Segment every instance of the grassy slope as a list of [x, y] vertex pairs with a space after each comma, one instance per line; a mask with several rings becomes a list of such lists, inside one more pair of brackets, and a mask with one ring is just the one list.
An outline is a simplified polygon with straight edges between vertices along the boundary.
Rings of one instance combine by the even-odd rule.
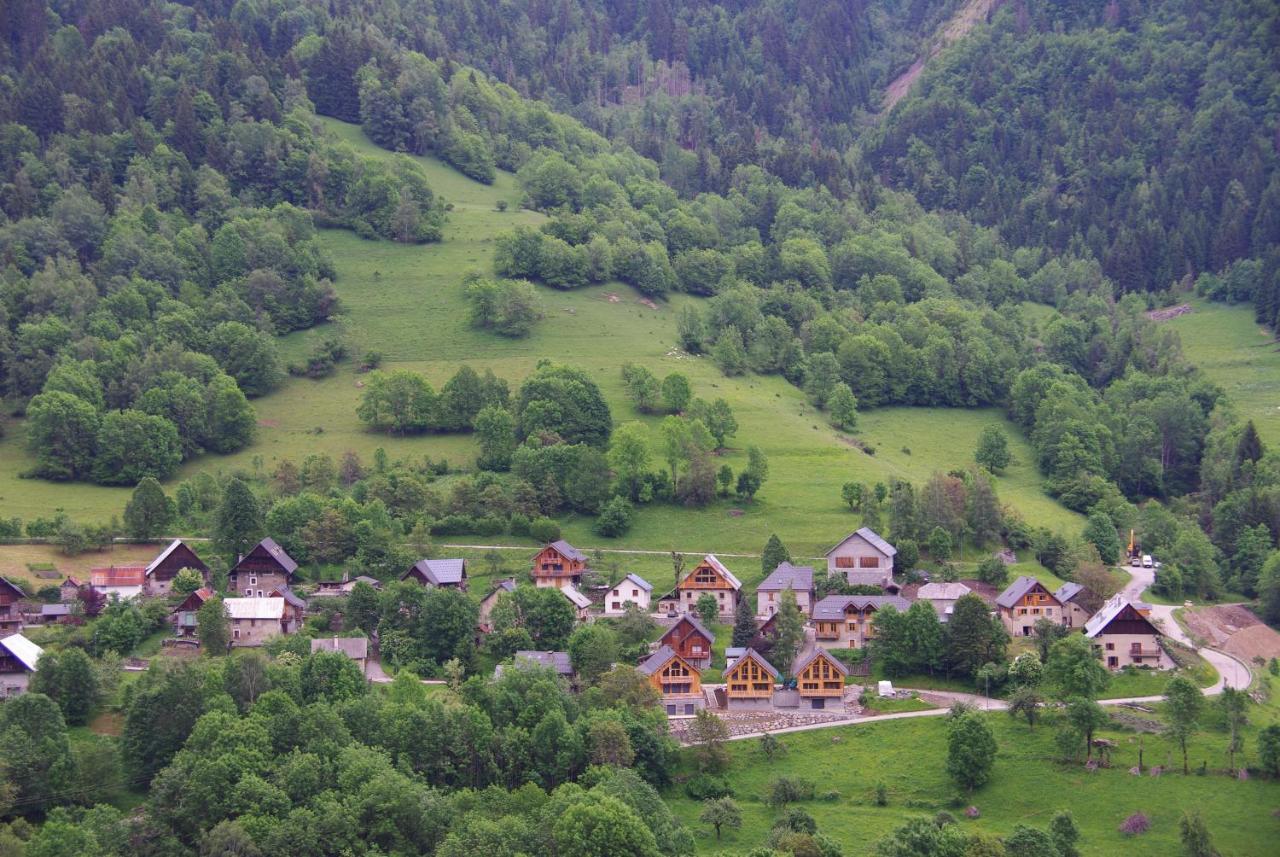
[[[998, 411], [888, 408], [862, 414], [859, 435], [878, 452], [872, 457], [849, 444], [797, 390], [779, 377], [723, 378], [709, 360], [675, 353], [675, 314], [687, 295], [651, 308], [632, 289], [616, 284], [567, 293], [540, 289], [547, 318], [527, 340], [507, 340], [468, 328], [458, 282], [467, 268], [488, 267], [494, 236], [520, 223], [536, 223], [541, 216], [522, 210], [496, 211], [498, 200], [516, 201], [515, 176], [501, 173], [492, 187], [473, 182], [434, 159], [419, 158], [437, 192], [453, 206], [443, 244], [415, 246], [363, 241], [346, 231], [327, 231], [323, 238], [339, 269], [337, 288], [347, 311], [341, 327], [354, 355], [371, 349], [383, 352], [386, 367], [419, 370], [439, 386], [463, 361], [492, 369], [515, 385], [544, 357], [585, 367], [602, 385], [619, 423], [634, 418], [655, 426], [659, 418], [636, 416], [624, 398], [618, 369], [625, 359], [644, 364], [660, 375], [679, 370], [689, 376], [698, 395], [728, 399], [742, 427], [724, 461], [736, 470], [744, 464], [746, 444], [759, 444], [770, 457], [770, 479], [755, 503], [743, 509], [726, 501], [698, 513], [666, 506], [643, 510], [629, 535], [606, 546], [736, 552], [758, 552], [771, 531], [781, 534], [796, 555], [817, 555], [861, 522], [842, 508], [838, 493], [844, 481], [926, 480], [931, 472], [969, 465], [979, 431], [990, 422], [1002, 425], [1010, 435], [1015, 461], [997, 485], [1002, 499], [1031, 522], [1074, 533], [1081, 520], [1044, 495], [1028, 444]], [[381, 445], [393, 457], [428, 455], [468, 467], [476, 451], [470, 438], [463, 435], [396, 438], [365, 432], [355, 416], [362, 381], [349, 364], [322, 381], [290, 380], [278, 391], [255, 402], [262, 427], [253, 447], [228, 457], [205, 456], [184, 466], [179, 479], [205, 468], [273, 468], [277, 461], [321, 451], [336, 456], [353, 449], [367, 458]], [[32, 515], [62, 507], [74, 517], [104, 518], [121, 510], [128, 495], [120, 490], [12, 480], [30, 462], [15, 431], [0, 444], [0, 514]], [[388, 154], [366, 141], [358, 127], [327, 120], [329, 130], [372, 156]], [[286, 337], [281, 348], [287, 361], [302, 356], [326, 330], [312, 330]], [[599, 545], [587, 518], [567, 522], [564, 535], [582, 545]]]
[[[755, 740], [730, 743], [733, 762], [727, 774], [743, 812], [744, 826], [718, 845], [707, 827], [697, 822], [700, 806], [675, 787], [665, 795], [678, 817], [695, 833], [698, 852], [743, 851], [762, 842], [779, 813], [758, 800], [770, 780], [778, 776], [802, 777], [817, 782], [819, 795], [832, 790], [840, 793], [835, 801], [814, 800], [801, 805], [817, 819], [819, 830], [838, 839], [849, 857], [871, 853], [875, 841], [908, 818], [946, 810], [963, 819], [961, 810], [968, 802], [979, 807], [981, 819], [959, 821], [967, 829], [1002, 835], [1019, 823], [1045, 828], [1054, 811], [1069, 808], [1082, 832], [1081, 853], [1088, 855], [1160, 855], [1178, 852], [1177, 822], [1182, 810], [1196, 807], [1203, 811], [1218, 848], [1226, 857], [1266, 853], [1280, 825], [1270, 814], [1276, 802], [1276, 784], [1259, 779], [1242, 782], [1215, 773], [1210, 780], [1175, 773], [1156, 778], [1131, 776], [1126, 770], [1137, 762], [1138, 736], [1131, 732], [1107, 730], [1104, 734], [1118, 742], [1111, 768], [1090, 774], [1080, 766], [1064, 767], [1054, 762], [1053, 729], [1040, 725], [1033, 731], [1000, 712], [988, 716], [1000, 749], [991, 782], [957, 807], [950, 802], [957, 791], [945, 773], [946, 722], [940, 717], [828, 729], [780, 736], [788, 751], [767, 764]], [[1207, 760], [1211, 771], [1226, 765], [1225, 738], [1221, 732], [1204, 732], [1193, 738], [1190, 754], [1192, 768]], [[1146, 765], [1176, 763], [1178, 755], [1171, 742], [1155, 734], [1142, 738]], [[1148, 814], [1153, 828], [1145, 835], [1131, 840], [1116, 831], [1122, 820], [1136, 810]], [[876, 782], [884, 782], [889, 792], [889, 807], [876, 807], [873, 801]], [[1253, 762], [1254, 735], [1249, 735], [1246, 756]], [[1256, 724], [1275, 715], [1255, 710]]]
[[1225, 390], [1241, 417], [1253, 419], [1264, 442], [1274, 445], [1280, 442], [1280, 352], [1274, 344], [1274, 337], [1255, 322], [1252, 308], [1247, 305], [1229, 305], [1193, 300], [1194, 311], [1166, 322], [1180, 337], [1187, 357]]

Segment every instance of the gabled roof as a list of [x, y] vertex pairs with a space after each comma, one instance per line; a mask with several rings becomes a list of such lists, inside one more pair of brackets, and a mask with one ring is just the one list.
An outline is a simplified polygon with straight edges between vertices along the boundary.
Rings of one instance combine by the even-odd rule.
[[96, 588], [109, 587], [125, 587], [142, 586], [146, 584], [147, 566], [136, 565], [138, 566], [115, 566], [95, 568], [91, 569], [91, 585]]
[[287, 586], [277, 586], [271, 594], [271, 597], [281, 597], [294, 608], [305, 609], [307, 602], [295, 593]]
[[71, 585], [78, 589], [83, 586], [83, 583], [73, 576], [68, 576], [59, 586], [64, 586]]
[[1095, 613], [1100, 609], [1104, 600], [1091, 590], [1078, 583], [1068, 582], [1053, 593], [1055, 599], [1062, 604], [1073, 603], [1082, 609], [1090, 613]]
[[871, 529], [866, 527], [862, 527], [846, 536], [826, 552], [823, 556], [828, 556], [855, 536], [859, 536], [870, 544], [883, 555], [891, 558], [897, 554], [896, 548]]
[[515, 652], [513, 662], [517, 666], [524, 664], [551, 668], [561, 675], [571, 675], [573, 670], [568, 652], [550, 651], [531, 651], [523, 650]]
[[6, 585], [14, 590], [20, 598], [25, 598], [26, 594], [24, 589], [16, 583], [0, 575], [0, 584]]
[[923, 600], [957, 600], [973, 591], [963, 583], [955, 582], [931, 582], [920, 587], [917, 593], [917, 598]]
[[802, 591], [809, 591], [813, 589], [814, 568], [807, 566], [795, 566], [785, 560], [757, 587], [757, 591], [779, 591], [787, 589]]
[[1132, 608], [1132, 621], [1138, 621], [1148, 625], [1152, 634], [1160, 635], [1159, 630], [1126, 599], [1121, 595], [1117, 595], [1105, 603], [1097, 613], [1087, 621], [1084, 630], [1085, 636], [1092, 639], [1106, 631], [1107, 626], [1128, 608]]
[[368, 658], [368, 639], [363, 637], [345, 638], [331, 637], [311, 639], [310, 645], [312, 654], [318, 651], [340, 652], [353, 660], [363, 660]]
[[615, 589], [624, 583], [630, 581], [647, 592], [652, 591], [652, 585], [634, 573], [628, 573], [624, 579], [614, 586]]
[[726, 677], [739, 665], [744, 661], [749, 659], [754, 661], [773, 677], [778, 679], [779, 675], [779, 671], [761, 655], [752, 648], [748, 648], [742, 656], [726, 664], [724, 674]]
[[177, 605], [169, 612], [173, 613], [182, 612], [182, 608], [190, 599], [195, 598], [202, 604], [214, 595], [213, 588], [203, 587], [190, 593]]
[[19, 633], [0, 639], [0, 648], [6, 649], [9, 653], [29, 670], [34, 671], [38, 670], [38, 660], [44, 653], [42, 648]]
[[833, 664], [842, 676], [848, 674], [848, 668], [837, 658], [825, 649], [821, 647], [816, 647], [806, 654], [801, 654], [797, 659], [791, 670], [792, 675], [798, 676], [804, 669], [817, 659], [822, 658]]
[[52, 616], [54, 617], [71, 615], [71, 605], [63, 603], [57, 603], [53, 604], [42, 604], [40, 610], [41, 615], [47, 617]]
[[577, 549], [564, 540], [557, 540], [548, 545], [553, 548], [566, 558], [586, 563], [588, 559], [587, 555]]
[[185, 546], [181, 539], [174, 539], [161, 553], [146, 566], [146, 573], [148, 577], [180, 546]]
[[706, 639], [710, 643], [714, 643], [715, 635], [711, 632], [692, 614], [685, 613], [665, 632], [662, 635], [660, 639], [664, 639], [683, 623], [688, 623]]
[[571, 585], [565, 585], [559, 589], [578, 609], [586, 609], [590, 607], [592, 603], [590, 599]]
[[497, 582], [485, 595], [480, 601], [484, 601], [501, 592], [514, 592], [516, 589], [516, 584], [513, 578], [507, 578]]
[[1016, 606], [1017, 602], [1040, 582], [1035, 578], [1023, 575], [1019, 577], [1002, 592], [996, 599], [996, 604], [1001, 607], [1010, 608]]
[[692, 671], [697, 672], [696, 668], [682, 658], [669, 646], [663, 645], [638, 666], [637, 670], [646, 676], [651, 676], [673, 659], [679, 659]]
[[292, 575], [298, 569], [298, 564], [272, 537], [266, 537], [259, 542], [241, 561], [255, 551], [261, 548], [280, 564], [287, 574]]
[[734, 590], [740, 590], [742, 585], [739, 579], [713, 554], [706, 554], [703, 559], [681, 578], [681, 583], [683, 583], [691, 577], [695, 572], [698, 565], [707, 564], [719, 574], [731, 585]]
[[436, 586], [462, 583], [465, 576], [465, 560], [457, 558], [447, 559], [424, 559], [420, 560], [401, 576], [402, 580], [408, 578], [414, 571], [418, 572], [430, 582]]
[[910, 608], [910, 602], [900, 596], [892, 595], [853, 595], [849, 596], [831, 595], [817, 602], [813, 607], [812, 619], [818, 621], [839, 621], [843, 619], [846, 610], [851, 606], [859, 611], [872, 607], [878, 610], [886, 606], [891, 606], [903, 613]]
[[285, 599], [278, 597], [251, 597], [249, 598], [228, 598], [223, 601], [228, 617], [233, 620], [264, 619], [283, 619]]

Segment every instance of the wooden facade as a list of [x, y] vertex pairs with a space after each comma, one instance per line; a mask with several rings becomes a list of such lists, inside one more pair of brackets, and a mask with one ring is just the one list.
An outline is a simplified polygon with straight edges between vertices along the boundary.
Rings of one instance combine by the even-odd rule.
[[1129, 665], [1165, 669], [1176, 665], [1160, 644], [1160, 632], [1147, 617], [1121, 596], [1115, 596], [1085, 625], [1085, 635], [1092, 643], [1097, 654], [1107, 668], [1113, 670]]
[[0, 576], [0, 638], [21, 630], [22, 624], [19, 602], [25, 598], [25, 592], [16, 584]]
[[696, 612], [697, 601], [705, 594], [709, 594], [716, 600], [720, 618], [731, 619], [736, 610], [738, 596], [741, 590], [741, 582], [713, 555], [708, 554], [679, 581], [672, 600], [667, 601], [678, 612], [688, 614]]
[[662, 646], [637, 667], [638, 672], [647, 677], [651, 684], [660, 693], [665, 711], [670, 716], [690, 716], [705, 705], [698, 668], [681, 657], [668, 646]]
[[729, 666], [725, 673], [726, 695], [731, 703], [735, 700], [768, 700], [772, 698], [775, 680], [778, 676], [777, 670], [753, 649], [748, 649], [744, 655]]
[[560, 587], [579, 584], [583, 575], [587, 569], [587, 556], [562, 540], [547, 545], [534, 557], [531, 572], [535, 585], [539, 587]]
[[996, 599], [1000, 617], [1011, 636], [1033, 636], [1035, 623], [1042, 619], [1058, 624], [1065, 623], [1064, 607], [1044, 585], [1034, 578], [1023, 576], [1015, 581]]
[[[809, 656], [802, 656], [793, 669], [796, 677], [797, 689], [802, 699], [842, 699], [844, 694], [845, 680], [848, 670], [843, 664], [827, 651], [818, 647]], [[825, 702], [817, 704], [811, 703], [811, 707], [826, 707]]]
[[208, 588], [201, 588], [191, 593], [180, 603], [171, 612], [175, 635], [181, 637], [193, 637], [197, 636], [198, 623], [197, 618], [199, 610], [208, 599], [214, 595], [213, 590]]
[[208, 584], [210, 570], [206, 564], [196, 555], [194, 551], [181, 540], [173, 540], [146, 568], [145, 592], [150, 595], [166, 595], [171, 591], [173, 580], [181, 569], [189, 568], [200, 573], [203, 583]]
[[885, 605], [891, 605], [901, 612], [905, 612], [911, 604], [899, 596], [828, 596], [814, 606], [813, 622], [816, 643], [823, 648], [863, 648], [876, 637], [875, 616]]
[[235, 595], [245, 597], [268, 597], [277, 587], [289, 585], [298, 567], [297, 563], [272, 538], [266, 538], [240, 559], [228, 574], [228, 591]]
[[659, 646], [668, 646], [683, 659], [700, 668], [705, 668], [710, 665], [714, 635], [695, 618], [689, 615], [684, 615], [679, 618], [674, 625], [663, 634], [659, 641]]

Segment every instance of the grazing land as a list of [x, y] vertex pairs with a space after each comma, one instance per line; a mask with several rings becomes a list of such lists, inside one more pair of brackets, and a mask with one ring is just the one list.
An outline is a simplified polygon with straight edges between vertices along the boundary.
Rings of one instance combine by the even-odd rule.
[[1241, 418], [1253, 420], [1263, 441], [1272, 445], [1280, 443], [1280, 348], [1273, 334], [1255, 322], [1253, 306], [1225, 304], [1197, 300], [1189, 302], [1193, 311], [1168, 320], [1165, 324], [1178, 333], [1187, 357], [1214, 381], [1223, 387]]
[[[779, 736], [788, 749], [769, 763], [761, 752], [758, 739], [728, 743], [732, 763], [727, 774], [743, 813], [743, 827], [717, 844], [708, 827], [697, 822], [701, 807], [676, 786], [664, 795], [679, 818], [695, 832], [698, 853], [743, 850], [763, 841], [779, 812], [759, 800], [770, 781], [783, 775], [815, 781], [819, 797], [834, 792], [831, 800], [818, 799], [800, 804], [818, 822], [818, 830], [841, 841], [848, 855], [870, 854], [875, 841], [912, 816], [930, 816], [945, 809], [970, 830], [1005, 835], [1018, 823], [1044, 828], [1055, 811], [1069, 808], [1082, 832], [1081, 853], [1091, 855], [1163, 855], [1177, 852], [1179, 816], [1184, 809], [1199, 806], [1213, 832], [1216, 846], [1226, 855], [1258, 854], [1261, 830], [1280, 832], [1280, 822], [1270, 816], [1276, 804], [1275, 784], [1261, 779], [1239, 781], [1219, 773], [1226, 764], [1225, 734], [1214, 729], [1197, 735], [1190, 746], [1191, 777], [1174, 771], [1158, 777], [1130, 775], [1141, 748], [1145, 765], [1175, 765], [1179, 753], [1166, 737], [1111, 726], [1101, 734], [1116, 743], [1110, 767], [1090, 773], [1080, 764], [1067, 766], [1057, 763], [1053, 727], [1042, 724], [1032, 730], [1002, 712], [986, 715], [1000, 747], [991, 783], [963, 799], [945, 773], [946, 718], [921, 718], [831, 728]], [[1116, 830], [1129, 814], [1142, 811], [1152, 820], [1150, 832], [1132, 839]], [[882, 781], [888, 789], [889, 806], [875, 806], [875, 786]], [[1274, 717], [1274, 706], [1255, 708], [1255, 727]], [[1158, 715], [1139, 711], [1131, 722], [1156, 727]], [[1245, 756], [1252, 758], [1256, 727], [1247, 735]], [[962, 810], [976, 805], [981, 817], [967, 821]], [[1193, 773], [1203, 763], [1209, 767], [1207, 780]]]

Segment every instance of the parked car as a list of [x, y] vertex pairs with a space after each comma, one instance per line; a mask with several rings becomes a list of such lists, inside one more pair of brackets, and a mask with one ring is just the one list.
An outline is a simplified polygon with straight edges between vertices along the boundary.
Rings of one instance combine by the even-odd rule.
[[1144, 554], [1142, 558], [1142, 568], [1154, 568], [1153, 559], [1151, 555]]
[[1134, 554], [1130, 559], [1130, 563], [1131, 567], [1139, 567], [1141, 563], [1141, 556]]

